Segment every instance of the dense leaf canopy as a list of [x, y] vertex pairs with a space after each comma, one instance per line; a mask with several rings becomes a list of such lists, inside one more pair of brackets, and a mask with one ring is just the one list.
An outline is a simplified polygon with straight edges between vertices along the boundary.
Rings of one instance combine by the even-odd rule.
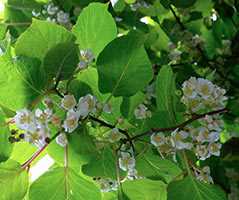
[[239, 22], [239, 2], [234, 0], [55, 0], [1, 0], [0, 5], [0, 190], [0, 200], [186, 200], [239, 200]]

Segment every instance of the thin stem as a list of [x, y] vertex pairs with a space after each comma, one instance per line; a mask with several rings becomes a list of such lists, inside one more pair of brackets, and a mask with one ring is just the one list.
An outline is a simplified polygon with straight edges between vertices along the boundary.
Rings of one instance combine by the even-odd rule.
[[46, 142], [46, 144], [33, 154], [30, 159], [29, 159], [24, 163], [21, 165], [22, 169], [26, 169], [29, 165], [30, 166], [31, 163], [44, 151], [47, 147], [60, 133], [61, 132], [57, 132], [50, 140]]
[[174, 16], [177, 22], [181, 28], [182, 30], [186, 30], [185, 26], [184, 25], [181, 21], [179, 17], [177, 15], [175, 11], [172, 6], [171, 4], [169, 7], [169, 8], [172, 13]]
[[182, 123], [172, 127], [162, 128], [153, 128], [149, 131], [142, 133], [131, 138], [131, 140], [135, 140], [139, 138], [147, 135], [151, 135], [154, 132], [161, 132], [172, 131], [178, 128], [178, 129], [182, 129], [183, 128], [189, 124], [199, 119], [201, 119], [208, 115], [214, 115], [228, 112], [228, 110], [229, 109], [226, 108], [218, 110], [205, 113], [204, 114], [194, 115], [188, 120]]
[[49, 144], [46, 144], [36, 152], [33, 154], [31, 158], [21, 165], [22, 169], [27, 169], [34, 160], [45, 150], [48, 145]]
[[68, 196], [68, 191], [69, 187], [68, 182], [68, 145], [67, 143], [64, 149], [64, 167], [65, 179], [64, 183], [65, 189], [65, 195], [66, 199], [70, 198]]

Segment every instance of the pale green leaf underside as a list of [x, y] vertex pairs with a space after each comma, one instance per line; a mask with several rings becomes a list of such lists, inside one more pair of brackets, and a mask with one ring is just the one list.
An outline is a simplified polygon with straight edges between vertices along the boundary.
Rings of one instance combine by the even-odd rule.
[[166, 186], [163, 182], [159, 181], [156, 181], [148, 179], [138, 179], [140, 180], [128, 181], [124, 182], [122, 186], [123, 186], [123, 190], [127, 197], [131, 200], [165, 200], [167, 199]]
[[90, 5], [83, 10], [78, 19], [76, 24], [73, 29], [73, 32], [77, 38], [77, 42], [80, 46], [81, 49], [91, 49], [96, 57], [98, 56], [98, 55], [109, 42], [116, 38], [117, 34], [117, 28], [113, 18], [109, 12], [107, 10], [107, 5], [99, 3], [91, 3]]
[[193, 177], [189, 176], [182, 180], [175, 182], [173, 182], [169, 185], [168, 190], [168, 200], [176, 200], [174, 199], [181, 200], [190, 200], [188, 199], [197, 200], [226, 200], [226, 197], [223, 191], [218, 187], [214, 185], [207, 184], [196, 180]]
[[13, 146], [10, 142], [9, 144], [8, 138], [10, 135], [10, 131], [8, 126], [7, 126], [4, 112], [0, 108], [0, 125], [1, 129], [0, 136], [0, 162], [4, 161], [8, 159], [12, 151]]
[[64, 28], [51, 22], [37, 20], [33, 20], [33, 22], [31, 26], [19, 37], [17, 41], [15, 50], [17, 55], [21, 55], [30, 57], [37, 58], [42, 61], [48, 51], [55, 46], [60, 43], [65, 43], [74, 41], [74, 37], [72, 33], [68, 31]]
[[87, 200], [85, 199], [100, 200], [101, 198], [100, 191], [96, 185], [77, 174], [69, 168], [66, 171], [65, 168], [60, 168], [60, 167], [46, 173], [38, 179], [31, 185], [29, 193], [29, 200], [40, 200], [44, 199], [49, 200]]
[[8, 160], [7, 162], [0, 164], [0, 180], [1, 196], [0, 196], [2, 200], [22, 200], [26, 193], [28, 188], [28, 175], [26, 171], [22, 170], [20, 164], [12, 160]]

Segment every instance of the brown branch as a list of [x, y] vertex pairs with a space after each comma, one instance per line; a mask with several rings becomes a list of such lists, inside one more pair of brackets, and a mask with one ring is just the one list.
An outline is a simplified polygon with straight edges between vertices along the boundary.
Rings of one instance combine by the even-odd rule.
[[57, 132], [51, 139], [47, 140], [46, 139], [46, 144], [35, 152], [31, 157], [30, 159], [29, 159], [21, 165], [22, 170], [23, 169], [27, 169], [36, 158], [40, 155], [53, 140], [61, 133], [59, 132]]
[[145, 132], [135, 136], [130, 139], [131, 141], [147, 135], [151, 135], [154, 132], [162, 132], [173, 131], [178, 128], [178, 129], [182, 129], [183, 128], [189, 124], [199, 119], [201, 119], [205, 117], [207, 115], [213, 115], [220, 114], [228, 112], [228, 110], [229, 109], [225, 108], [223, 109], [222, 109], [205, 113], [203, 114], [198, 114], [194, 115], [189, 119], [182, 123], [172, 127], [160, 128], [153, 128], [149, 131]]

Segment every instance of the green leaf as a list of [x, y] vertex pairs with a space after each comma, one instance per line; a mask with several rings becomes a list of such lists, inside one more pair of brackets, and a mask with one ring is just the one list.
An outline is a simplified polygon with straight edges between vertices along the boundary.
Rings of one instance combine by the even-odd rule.
[[80, 46], [81, 49], [91, 49], [93, 52], [95, 57], [97, 57], [99, 53], [103, 50], [105, 46], [117, 36], [117, 30], [116, 25], [113, 18], [109, 12], [107, 10], [107, 4], [95, 3], [91, 3], [89, 6], [84, 9], [78, 18], [76, 25], [73, 28], [73, 32], [76, 36], [77, 38], [77, 42]]
[[115, 156], [110, 148], [104, 148], [100, 154], [91, 160], [92, 161], [82, 167], [82, 172], [88, 176], [95, 177], [99, 177], [97, 176], [108, 178], [116, 179], [115, 160], [116, 159]]
[[67, 79], [71, 77], [75, 70], [79, 61], [78, 56], [78, 47], [72, 42], [68, 42], [66, 43], [62, 43], [58, 44], [49, 50], [44, 58], [43, 65], [43, 66], [49, 78], [55, 77], [60, 80], [61, 79]]
[[150, 179], [161, 179], [167, 182], [167, 183], [171, 182], [171, 181], [182, 173], [182, 170], [175, 164], [172, 161], [165, 159], [160, 158], [159, 156], [154, 154], [150, 151], [149, 151], [145, 154], [140, 155], [142, 156], [137, 157], [136, 161], [137, 163], [136, 168], [140, 176], [144, 176]]
[[77, 154], [77, 158], [75, 159], [78, 159], [82, 161], [82, 163], [88, 163], [92, 157], [98, 154], [95, 143], [93, 142], [94, 138], [90, 135], [89, 136], [88, 131], [86, 127], [81, 127], [78, 131], [68, 137], [69, 146], [70, 146], [73, 151]]
[[51, 22], [37, 20], [33, 20], [33, 22], [31, 26], [19, 37], [16, 43], [16, 54], [30, 57], [37, 58], [42, 61], [49, 50], [61, 43], [65, 43], [72, 42], [74, 41], [74, 37], [72, 33], [68, 31], [64, 28], [63, 27]]
[[33, 183], [30, 188], [29, 195], [29, 200], [40, 200], [44, 199], [59, 200], [84, 200], [89, 199], [96, 200], [100, 200], [101, 198], [100, 190], [98, 188], [93, 182], [91, 182], [77, 174], [70, 168], [64, 169], [66, 168], [56, 168], [50, 171], [49, 171], [42, 176]]
[[189, 176], [182, 180], [170, 183], [168, 187], [168, 200], [176, 200], [174, 199], [181, 200], [187, 200], [191, 199], [198, 200], [225, 200], [227, 199], [225, 193], [218, 187], [214, 185], [207, 184], [196, 180], [193, 177]]
[[111, 92], [113, 96], [130, 96], [134, 95], [137, 91], [142, 90], [149, 82], [152, 78], [153, 74], [150, 61], [149, 60], [146, 52], [143, 46], [142, 35], [133, 33], [126, 36], [123, 36], [114, 40], [103, 50], [99, 56], [97, 63], [97, 67], [99, 76], [99, 88], [102, 93], [107, 93]]
[[132, 181], [127, 181], [122, 184], [123, 190], [127, 197], [131, 200], [131, 199], [134, 200], [167, 200], [167, 197], [166, 186], [163, 182], [146, 179], [140, 179]]
[[16, 110], [22, 108], [26, 106], [33, 101], [40, 95], [43, 93], [44, 87], [46, 82], [44, 80], [44, 73], [39, 66], [40, 62], [36, 59], [21, 58], [18, 60], [13, 60], [6, 55], [0, 57], [0, 93], [2, 94], [0, 97], [0, 104], [10, 110]]
[[120, 108], [122, 115], [126, 118], [130, 118], [134, 115], [134, 111], [138, 105], [144, 101], [145, 100], [145, 96], [144, 93], [140, 92], [136, 93], [134, 96], [128, 97], [124, 97]]
[[175, 82], [175, 78], [172, 70], [171, 67], [167, 66], [163, 66], [160, 70], [160, 71], [157, 77], [156, 88], [156, 99], [157, 107], [158, 111], [165, 112], [165, 118], [167, 118], [172, 126], [174, 124], [176, 123], [175, 115], [176, 111], [176, 95], [175, 90], [176, 92]]
[[[32, 144], [31, 144], [27, 142], [17, 142], [19, 143], [15, 143], [12, 151], [10, 159], [14, 160], [20, 163], [24, 163], [26, 161], [37, 151], [37, 147]], [[43, 152], [33, 163], [34, 165], [34, 162], [39, 160], [41, 157], [45, 155], [45, 152]]]
[[20, 164], [12, 160], [8, 160], [7, 162], [3, 163], [0, 164], [0, 181], [1, 195], [1, 199], [6, 200], [22, 200], [25, 195], [27, 191], [28, 187], [28, 175], [26, 171], [22, 169], [21, 168]]
[[173, 5], [179, 8], [185, 8], [190, 7], [197, 1], [195, 0], [170, 0]]
[[0, 162], [5, 161], [10, 157], [12, 150], [13, 146], [8, 140], [9, 135], [10, 137], [10, 131], [8, 125], [6, 123], [5, 114], [1, 108], [0, 111], [0, 125], [1, 129], [0, 136]]

